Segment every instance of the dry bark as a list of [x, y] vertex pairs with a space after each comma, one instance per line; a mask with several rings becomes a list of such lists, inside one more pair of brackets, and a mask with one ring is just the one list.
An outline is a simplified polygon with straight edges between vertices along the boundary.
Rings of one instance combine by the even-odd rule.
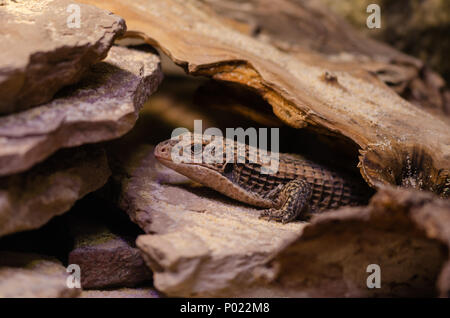
[[[444, 198], [450, 194], [450, 152], [447, 146], [450, 142], [449, 123], [407, 102], [365, 70], [329, 62], [317, 53], [309, 52], [294, 55], [284, 52], [270, 44], [236, 31], [220, 21], [211, 9], [194, 0], [158, 0], [150, 2], [138, 0], [131, 3], [115, 0], [106, 3], [95, 0], [85, 1], [121, 14], [125, 18], [130, 29], [140, 31], [134, 34], [158, 46], [174, 61], [190, 74], [210, 76], [214, 79], [235, 82], [254, 89], [272, 105], [273, 111], [283, 122], [292, 127], [312, 129], [318, 133], [348, 138], [361, 148], [360, 172], [370, 186], [377, 187], [381, 184], [392, 184], [433, 191]], [[416, 128], [419, 122], [421, 127], [419, 135]]]
[[[422, 106], [426, 109], [440, 115], [444, 113], [450, 114], [445, 102], [444, 93], [445, 82], [438, 74], [432, 71], [420, 60], [402, 53], [382, 43], [363, 36], [342, 19], [335, 15], [318, 0], [308, 1], [282, 0], [275, 3], [269, 0], [248, 0], [244, 1], [228, 0], [201, 0], [213, 8], [230, 26], [255, 38], [272, 44], [282, 50], [301, 57], [306, 50], [318, 53], [329, 62], [356, 68], [362, 68], [372, 73], [406, 99], [417, 105]], [[362, 5], [360, 13], [364, 18], [360, 25], [366, 27], [365, 21], [367, 15]], [[398, 27], [401, 23], [397, 20], [394, 24]], [[389, 10], [388, 15], [396, 10]], [[351, 8], [356, 10], [355, 5]], [[381, 29], [386, 30], [385, 26]]]

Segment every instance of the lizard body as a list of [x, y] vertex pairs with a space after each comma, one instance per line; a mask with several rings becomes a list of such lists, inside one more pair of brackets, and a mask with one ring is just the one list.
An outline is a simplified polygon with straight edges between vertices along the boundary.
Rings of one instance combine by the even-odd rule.
[[[259, 150], [233, 141], [228, 145], [224, 142], [224, 146], [219, 156], [224, 159], [220, 162], [175, 162], [172, 157], [175, 145], [180, 141], [171, 139], [159, 143], [154, 150], [155, 157], [164, 165], [196, 181], [238, 201], [267, 209], [262, 212], [261, 216], [270, 220], [280, 221], [284, 223], [294, 220], [300, 213], [317, 212], [346, 205], [359, 205], [367, 202], [371, 192], [368, 186], [361, 180], [352, 176], [291, 154], [278, 154], [278, 168], [271, 173], [262, 173], [262, 167], [267, 164], [257, 160], [250, 161], [250, 151]], [[188, 142], [185, 146], [192, 159], [200, 151], [204, 151], [210, 142], [189, 135]], [[232, 159], [227, 161], [225, 154], [227, 147], [232, 147], [234, 151]], [[238, 156], [238, 146], [244, 147], [244, 158]]]

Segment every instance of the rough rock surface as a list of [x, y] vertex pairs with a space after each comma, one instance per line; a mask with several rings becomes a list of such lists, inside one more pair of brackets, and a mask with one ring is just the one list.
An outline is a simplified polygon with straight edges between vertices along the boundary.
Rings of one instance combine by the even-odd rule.
[[136, 121], [140, 107], [156, 89], [162, 79], [159, 56], [152, 52], [146, 52], [120, 47], [112, 47], [105, 61], [98, 63], [91, 68], [79, 83], [60, 92], [56, 98], [47, 104], [15, 114], [0, 117], [0, 175], [6, 175], [23, 171], [50, 155], [59, 148], [76, 146], [86, 143], [92, 143], [111, 139], [119, 137], [131, 129]]
[[[5, 0], [0, 3], [0, 67], [0, 114], [15, 112], [49, 101], [60, 87], [77, 82], [90, 65], [99, 61], [105, 57], [115, 38], [123, 34], [126, 28], [125, 23], [123, 19], [108, 12], [89, 5], [78, 4], [73, 1], [65, 0], [19, 1]], [[80, 28], [71, 28], [69, 22], [74, 22], [69, 18], [74, 11], [68, 12], [69, 5], [79, 5], [80, 11]]]
[[366, 9], [372, 0], [350, 0], [345, 3], [332, 0], [321, 0], [327, 6], [342, 16], [356, 28], [367, 35], [386, 42], [400, 50], [407, 53], [420, 58], [430, 64], [434, 69], [439, 71], [443, 75], [447, 82], [450, 80], [450, 64], [447, 53], [450, 48], [450, 43], [444, 40], [450, 24], [450, 7], [448, 1], [436, 0], [427, 0], [423, 1], [419, 0], [401, 1], [394, 2], [387, 0], [382, 0], [378, 2], [384, 13], [381, 15], [382, 23], [382, 27], [376, 30], [366, 28], [366, 22], [367, 16]]
[[[195, 297], [213, 296], [226, 297], [248, 297], [391, 296], [434, 296], [438, 294], [436, 287], [439, 275], [447, 258], [445, 247], [449, 245], [447, 229], [450, 225], [448, 201], [441, 200], [429, 193], [383, 187], [367, 207], [346, 208], [315, 217], [310, 224], [296, 222], [284, 225], [258, 219], [259, 211], [231, 200], [199, 185], [180, 183], [175, 173], [170, 177], [170, 170], [162, 170], [152, 155], [152, 146], [140, 145], [128, 158], [121, 175], [114, 175], [121, 184], [120, 205], [147, 234], [139, 236], [136, 243], [154, 274], [154, 286], [168, 296]], [[382, 289], [367, 289], [366, 280], [369, 275], [366, 271], [368, 264], [377, 264], [381, 266]], [[446, 276], [442, 274], [439, 283], [446, 286]]]
[[66, 284], [67, 276], [66, 270], [58, 260], [34, 254], [28, 254], [2, 251], [0, 254], [0, 298], [34, 298], [77, 297], [81, 290], [76, 288], [68, 288]]
[[28, 171], [21, 174], [0, 178], [0, 236], [16, 232], [37, 228], [46, 223], [49, 219], [66, 211], [80, 198], [104, 185], [108, 179], [110, 172], [104, 150], [92, 146], [86, 146], [79, 148], [62, 150], [47, 160]]
[[[447, 201], [437, 200], [434, 195], [408, 190], [388, 190], [380, 193], [368, 208], [347, 209], [324, 215], [305, 227], [304, 232], [287, 251], [283, 252], [286, 244], [280, 244], [281, 256], [274, 256], [274, 260], [259, 266], [253, 248], [258, 240], [262, 245], [273, 237], [276, 243], [280, 234], [262, 230], [263, 226], [248, 218], [258, 213], [201, 187], [171, 184], [183, 182], [178, 176], [153, 165], [150, 146], [135, 148], [136, 156], [130, 159], [122, 186], [121, 205], [137, 223], [151, 235], [140, 236], [137, 243], [146, 256], [146, 260], [154, 272], [155, 287], [170, 296], [218, 296], [222, 297], [269, 296], [311, 297], [324, 296], [437, 296], [436, 280], [442, 295], [448, 295], [449, 281], [446, 246], [450, 246], [448, 235], [450, 206]], [[378, 290], [368, 290], [365, 284], [369, 274], [366, 270], [368, 264], [377, 264], [381, 265], [382, 288]], [[267, 257], [267, 250], [255, 247]]]
[[145, 263], [138, 248], [133, 247], [134, 243], [133, 237], [126, 237], [115, 233], [105, 226], [91, 219], [85, 218], [80, 218], [74, 214], [69, 223], [70, 228], [75, 240], [75, 244], [74, 248], [69, 255], [69, 264], [79, 264], [81, 271], [81, 285], [83, 289], [96, 289], [108, 287], [131, 287], [143, 282], [151, 280], [152, 275]]
[[[120, 205], [145, 232], [155, 234], [139, 236], [136, 245], [142, 250], [144, 257], [154, 272], [154, 284], [157, 289], [170, 296], [207, 295], [213, 290], [220, 290], [239, 283], [242, 278], [250, 274], [249, 270], [268, 261], [270, 257], [288, 241], [298, 236], [304, 223], [292, 223], [284, 225], [277, 223], [271, 223], [258, 219], [259, 212], [255, 208], [238, 205], [231, 200], [203, 187], [182, 183], [185, 179], [171, 170], [161, 166], [153, 156], [153, 148], [149, 145], [142, 145], [137, 148], [125, 167], [126, 170], [122, 180], [122, 193], [120, 199]], [[164, 184], [175, 182], [177, 186]]]
[[[430, 296], [447, 296], [450, 288], [448, 277], [448, 252], [450, 244], [450, 201], [439, 199], [431, 193], [397, 188], [387, 187], [381, 189], [372, 199], [368, 207], [346, 208], [316, 216], [309, 225], [305, 227], [302, 235], [283, 249], [265, 268], [270, 278], [269, 286], [282, 296], [368, 297], [377, 296], [391, 297]], [[369, 274], [366, 267], [370, 264], [380, 265], [381, 288], [368, 289], [366, 284]]]
[[160, 298], [162, 295], [157, 291], [153, 288], [145, 287], [140, 288], [123, 288], [114, 290], [90, 290], [81, 292], [80, 298]]

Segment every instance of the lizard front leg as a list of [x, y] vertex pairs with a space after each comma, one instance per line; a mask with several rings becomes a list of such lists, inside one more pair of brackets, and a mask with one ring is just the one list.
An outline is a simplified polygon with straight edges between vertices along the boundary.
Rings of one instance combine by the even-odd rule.
[[269, 220], [273, 220], [284, 223], [289, 222], [297, 218], [300, 213], [308, 208], [309, 202], [312, 194], [312, 190], [309, 184], [305, 181], [298, 179], [293, 179], [282, 187], [277, 188], [276, 194], [273, 195], [274, 199], [277, 203], [277, 207], [265, 210], [261, 213], [260, 217]]

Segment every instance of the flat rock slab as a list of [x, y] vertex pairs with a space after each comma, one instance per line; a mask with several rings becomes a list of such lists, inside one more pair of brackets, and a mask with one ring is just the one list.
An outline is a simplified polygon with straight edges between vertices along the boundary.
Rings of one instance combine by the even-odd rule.
[[91, 68], [77, 85], [65, 89], [50, 103], [16, 114], [0, 117], [0, 176], [24, 171], [45, 158], [60, 148], [77, 146], [82, 144], [98, 142], [120, 137], [132, 128], [137, 118], [139, 109], [151, 94], [155, 91], [162, 79], [162, 74], [159, 57], [153, 52], [146, 52], [120, 47], [112, 47], [105, 61], [98, 63]]
[[69, 209], [79, 199], [88, 193], [98, 189], [106, 183], [110, 174], [107, 159], [104, 151], [94, 146], [86, 146], [78, 148], [62, 150], [44, 162], [24, 173], [7, 177], [0, 178], [0, 236], [21, 231], [39, 228], [54, 216], [61, 214]]
[[[450, 245], [448, 230], [450, 226], [450, 203], [430, 193], [411, 190], [383, 187], [366, 207], [345, 208], [315, 216], [310, 223], [293, 222], [285, 225], [258, 219], [259, 211], [231, 200], [199, 185], [182, 183], [175, 173], [170, 177], [170, 170], [164, 170], [154, 159], [151, 146], [140, 144], [121, 166], [124, 170], [119, 174], [115, 172], [115, 179], [122, 183], [119, 204], [147, 234], [139, 236], [136, 243], [154, 274], [154, 286], [167, 296], [185, 297], [330, 297], [411, 296], [432, 296], [449, 293], [449, 280], [446, 247]], [[372, 263], [381, 267], [381, 288], [369, 289], [367, 285], [367, 268]]]
[[[108, 12], [92, 6], [80, 4], [69, 0], [20, 1], [6, 0], [0, 3], [0, 68], [0, 114], [15, 112], [49, 101], [60, 87], [77, 82], [89, 67], [105, 57], [115, 38], [123, 34], [126, 29], [125, 23], [123, 19]], [[74, 6], [79, 8], [80, 20], [80, 27], [71, 27], [70, 22], [77, 22], [70, 17], [75, 13]]]
[[[450, 293], [450, 264], [447, 251], [450, 245], [450, 202], [438, 198], [430, 193], [384, 186], [372, 199], [368, 207], [346, 208], [316, 216], [304, 230], [301, 236], [290, 244], [265, 267], [273, 278], [268, 286], [283, 297], [394, 297], [441, 296], [448, 297]], [[373, 282], [374, 269], [367, 269], [370, 264], [379, 265], [380, 281], [380, 288], [368, 288], [367, 282]], [[257, 294], [257, 290], [249, 288], [247, 294]]]
[[[154, 234], [138, 236], [137, 245], [143, 253], [144, 258], [153, 270], [154, 286], [168, 296], [202, 296], [218, 294], [219, 290], [239, 289], [240, 285], [259, 274], [252, 271], [257, 266], [265, 263], [288, 242], [296, 238], [304, 227], [305, 223], [292, 223], [284, 225], [258, 219], [259, 211], [253, 208], [240, 205], [206, 188], [190, 184], [170, 185], [163, 183], [175, 181], [179, 183], [183, 181], [176, 172], [160, 166], [153, 156], [153, 147], [149, 145], [141, 145], [136, 148], [134, 154], [125, 165], [126, 172], [122, 181], [122, 192], [119, 204], [145, 232]], [[222, 291], [223, 295], [230, 292]]]
[[109, 290], [89, 290], [81, 292], [80, 298], [160, 298], [161, 294], [153, 288], [147, 287], [143, 287], [139, 288], [125, 288]]
[[34, 254], [30, 254], [2, 251], [0, 254], [0, 298], [48, 298], [71, 297], [77, 297], [80, 293], [82, 289], [72, 288], [68, 288], [66, 282], [68, 275], [65, 268], [58, 260], [47, 257]]
[[140, 283], [151, 281], [152, 277], [151, 272], [145, 263], [139, 250], [134, 247], [134, 239], [131, 237], [127, 237], [115, 233], [106, 226], [86, 217], [80, 218], [74, 214], [69, 223], [70, 228], [75, 241], [75, 247], [69, 254], [69, 264], [79, 264], [81, 271], [81, 285], [83, 289], [99, 289], [109, 287], [132, 287]]
[[[141, 174], [142, 187], [132, 176], [124, 194], [130, 211], [141, 222], [146, 222], [146, 229], [156, 234], [138, 236], [137, 245], [142, 251], [146, 262], [153, 270], [155, 287], [168, 296], [182, 297], [406, 297], [448, 295], [449, 291], [448, 233], [450, 205], [432, 195], [406, 190], [381, 190], [368, 207], [348, 208], [322, 214], [314, 219], [311, 224], [295, 223], [284, 225], [260, 221], [256, 217], [256, 211], [225, 201], [213, 194], [179, 186], [158, 185]], [[370, 264], [378, 265], [381, 272], [381, 287], [369, 289], [366, 284], [373, 269], [367, 272]], [[134, 197], [130, 193], [139, 195], [141, 199]]]

